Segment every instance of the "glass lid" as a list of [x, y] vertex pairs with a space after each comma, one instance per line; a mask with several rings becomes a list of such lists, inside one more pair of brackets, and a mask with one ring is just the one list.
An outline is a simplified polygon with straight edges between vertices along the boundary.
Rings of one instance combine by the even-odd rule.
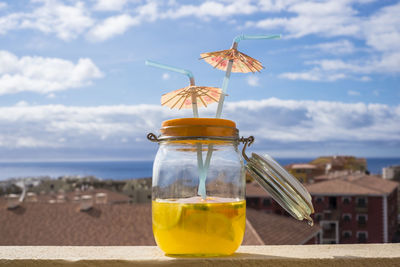
[[301, 183], [281, 166], [271, 157], [269, 155], [261, 156], [255, 153], [249, 158], [244, 154], [246, 145], [243, 150], [243, 155], [247, 161], [246, 168], [250, 174], [272, 197], [275, 200], [289, 213], [295, 218], [299, 220], [307, 220], [309, 225], [313, 225], [313, 221], [309, 214], [314, 213], [311, 196]]

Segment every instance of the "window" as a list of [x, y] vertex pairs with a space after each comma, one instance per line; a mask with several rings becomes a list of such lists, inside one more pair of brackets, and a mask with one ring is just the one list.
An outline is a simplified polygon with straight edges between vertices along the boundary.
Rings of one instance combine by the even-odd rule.
[[320, 213], [316, 213], [315, 216], [315, 220], [319, 222], [321, 220], [322, 220], [323, 215]]
[[343, 214], [342, 218], [343, 216], [343, 221], [346, 222], [350, 222], [351, 220], [351, 214], [346, 214], [348, 213], [344, 214]]
[[351, 197], [342, 197], [342, 200], [343, 204], [347, 204], [346, 205], [351, 203]]
[[343, 234], [342, 235], [344, 239], [349, 239], [351, 237], [352, 233], [351, 231], [343, 231]]
[[337, 207], [337, 198], [335, 197], [329, 197], [329, 207], [332, 209], [336, 209]]
[[265, 207], [269, 207], [271, 204], [271, 200], [267, 198], [266, 197], [263, 201], [263, 206]]
[[358, 197], [357, 200], [357, 207], [366, 207], [367, 205], [367, 198], [363, 197]]
[[319, 203], [317, 204], [322, 203], [323, 203], [323, 198], [321, 197], [316, 197], [316, 203]]
[[358, 233], [357, 231], [357, 237], [358, 243], [366, 243], [368, 238], [368, 232], [363, 231], [359, 231]]
[[357, 215], [357, 220], [359, 225], [366, 225], [367, 221], [367, 215]]
[[257, 207], [258, 205], [258, 198], [247, 198], [246, 201], [246, 203], [248, 207]]

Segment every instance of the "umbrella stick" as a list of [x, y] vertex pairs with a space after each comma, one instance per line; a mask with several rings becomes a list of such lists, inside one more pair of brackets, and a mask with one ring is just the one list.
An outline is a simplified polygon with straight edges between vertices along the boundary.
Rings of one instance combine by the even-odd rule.
[[217, 109], [216, 118], [220, 118], [222, 113], [222, 110], [224, 102], [225, 95], [227, 90], [230, 78], [232, 68], [233, 64], [233, 60], [229, 60], [227, 68], [223, 82], [222, 89], [222, 93], [219, 100]]
[[[216, 119], [221, 117], [224, 100], [227, 90], [229, 82], [233, 64], [233, 60], [229, 60], [224, 78], [222, 88], [222, 93], [219, 100], [216, 115]], [[232, 46], [233, 49], [237, 49], [238, 43], [242, 40], [249, 40], [276, 39], [281, 38], [281, 35], [239, 35], [234, 38]], [[203, 170], [202, 176], [200, 177], [200, 181], [204, 180], [204, 184], [206, 179], [213, 151], [213, 144], [208, 144], [208, 150]]]

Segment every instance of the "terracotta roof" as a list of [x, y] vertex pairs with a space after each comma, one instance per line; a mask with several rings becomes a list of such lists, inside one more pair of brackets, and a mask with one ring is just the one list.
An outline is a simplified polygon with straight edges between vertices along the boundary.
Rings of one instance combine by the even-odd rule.
[[265, 245], [280, 245], [284, 244], [291, 245], [295, 245], [304, 244], [318, 233], [321, 229], [317, 224], [311, 227], [303, 221], [299, 221], [287, 216], [278, 215], [261, 212], [254, 209], [248, 208], [246, 212], [247, 218]]
[[[95, 190], [77, 191], [67, 192], [64, 194], [66, 202], [73, 202], [74, 198], [74, 197], [78, 196], [87, 195], [91, 195], [95, 201], [95, 198], [97, 193], [105, 193], [107, 196], [107, 203], [112, 204], [130, 203], [130, 199], [129, 196], [120, 193], [105, 189], [93, 189]], [[58, 193], [54, 192], [54, 193], [43, 194], [39, 194], [37, 195], [37, 199], [39, 203], [47, 203], [51, 200], [53, 200], [57, 199], [57, 196], [62, 195], [62, 193]]]
[[93, 209], [87, 212], [80, 212], [78, 205], [71, 203], [54, 204], [42, 203], [24, 203], [23, 205], [14, 210], [7, 210], [4, 206], [0, 208], [0, 245], [101, 245], [105, 246], [114, 245], [155, 245], [151, 228], [151, 208], [149, 204], [96, 205]]
[[75, 192], [71, 192], [66, 195], [72, 199], [75, 195], [92, 195], [95, 199], [96, 194], [99, 193], [103, 193], [107, 194], [107, 203], [114, 204], [127, 203], [130, 201], [130, 197], [126, 195], [116, 192], [110, 190], [102, 189], [95, 189], [93, 190], [83, 191]]
[[242, 245], [264, 245], [264, 242], [258, 234], [247, 218], [246, 221], [245, 232], [244, 237], [242, 243]]
[[[79, 211], [79, 205], [69, 202], [52, 204], [39, 202], [35, 203], [24, 203], [15, 210], [6, 210], [4, 198], [0, 198], [0, 245], [91, 245], [102, 246], [123, 245], [156, 245], [152, 234], [151, 211], [151, 204], [124, 204], [114, 205], [110, 204], [96, 205], [92, 210], [85, 212]], [[311, 234], [310, 229], [317, 230], [308, 226], [303, 222], [299, 222], [289, 217], [267, 214], [263, 212], [247, 209], [247, 215], [246, 228], [243, 245], [280, 244], [300, 244]]]
[[377, 176], [361, 175], [348, 175], [340, 178], [334, 179], [317, 183], [306, 185], [307, 190], [312, 194], [317, 195], [327, 195], [331, 194], [338, 195], [387, 195], [397, 188], [399, 184], [395, 182], [382, 179]]
[[248, 183], [246, 185], [246, 197], [270, 197], [270, 196], [267, 191], [265, 191], [255, 180], [254, 182]]

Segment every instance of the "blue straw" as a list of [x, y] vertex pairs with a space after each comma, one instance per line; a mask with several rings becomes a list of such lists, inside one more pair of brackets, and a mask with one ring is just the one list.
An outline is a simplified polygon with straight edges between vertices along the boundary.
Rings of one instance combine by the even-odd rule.
[[[206, 178], [203, 164], [202, 149], [202, 145], [203, 144], [199, 143], [196, 145], [197, 149], [197, 161], [199, 176], [199, 184], [198, 193], [204, 200], [206, 197], [205, 178]], [[146, 59], [145, 64], [145, 65], [172, 71], [186, 75], [189, 79], [190, 81], [190, 85], [195, 85], [195, 82], [194, 77], [191, 71], [189, 70], [184, 69], [152, 61]], [[199, 117], [198, 112], [197, 103], [192, 105], [193, 113], [194, 117]]]

